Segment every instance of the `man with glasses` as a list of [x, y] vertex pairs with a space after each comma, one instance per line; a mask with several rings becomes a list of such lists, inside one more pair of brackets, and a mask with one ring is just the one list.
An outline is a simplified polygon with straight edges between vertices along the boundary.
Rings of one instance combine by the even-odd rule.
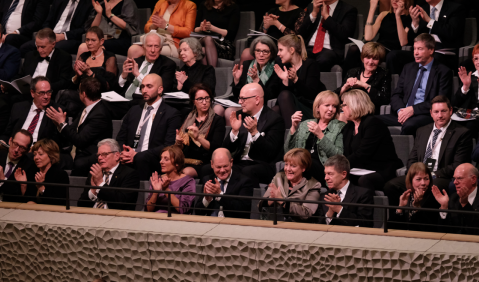
[[95, 186], [97, 188], [86, 188], [79, 199], [78, 206], [105, 209], [135, 210], [135, 203], [137, 202], [138, 194], [137, 192], [101, 189], [101, 187], [117, 187], [138, 189], [140, 185], [140, 180], [136, 171], [129, 167], [120, 163], [120, 147], [117, 141], [113, 139], [104, 139], [98, 143], [98, 154], [97, 152], [98, 163], [93, 164], [90, 169], [90, 173], [88, 177], [85, 185]]
[[223, 143], [223, 147], [227, 148], [233, 155], [234, 164], [233, 169], [243, 174], [260, 183], [269, 183], [275, 174], [274, 162], [280, 159], [280, 156], [284, 142], [285, 127], [284, 122], [281, 116], [267, 107], [264, 107], [264, 93], [262, 87], [256, 83], [251, 83], [244, 86], [241, 91], [239, 96], [239, 100], [242, 110], [238, 112], [232, 112], [230, 116], [231, 131], [226, 137]]
[[[26, 156], [31, 146], [33, 138], [29, 131], [21, 129], [11, 137], [8, 142], [9, 147], [8, 150], [0, 150], [0, 180], [16, 180], [15, 175], [25, 175], [32, 166], [33, 169], [34, 165], [32, 160]], [[27, 202], [21, 196], [27, 191], [21, 191], [21, 184], [9, 183], [2, 183], [0, 185], [0, 193], [3, 194], [3, 201], [16, 202]]]
[[121, 128], [116, 139], [119, 143], [122, 149], [121, 156], [121, 162], [132, 166], [136, 168], [140, 176], [140, 180], [149, 180], [153, 171], [161, 171], [159, 164], [161, 151], [165, 147], [174, 144], [176, 139], [176, 129], [181, 128], [181, 115], [176, 109], [168, 105], [162, 100], [163, 86], [162, 78], [156, 74], [149, 74], [143, 78], [140, 87], [144, 102], [138, 105], [133, 106], [124, 117]]

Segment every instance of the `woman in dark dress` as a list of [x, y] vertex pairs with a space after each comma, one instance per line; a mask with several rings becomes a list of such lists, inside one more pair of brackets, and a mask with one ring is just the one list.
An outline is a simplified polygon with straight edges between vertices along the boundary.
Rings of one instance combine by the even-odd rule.
[[381, 105], [387, 105], [390, 103], [391, 89], [391, 73], [378, 66], [385, 57], [385, 49], [381, 44], [374, 42], [364, 44], [361, 55], [362, 67], [355, 68], [348, 71], [343, 81], [343, 86], [335, 90], [336, 93], [341, 96], [347, 91], [353, 88], [357, 88], [366, 92], [375, 106], [375, 114], [379, 114]]
[[[65, 171], [61, 169], [58, 163], [60, 158], [60, 153], [58, 145], [53, 140], [47, 139], [42, 139], [34, 144], [32, 148], [33, 156], [36, 167], [27, 173], [29, 174], [22, 180], [16, 179], [19, 181], [26, 181], [39, 182], [63, 184], [69, 184], [69, 176]], [[26, 189], [25, 195], [29, 201], [29, 203], [36, 204], [62, 205], [66, 205], [66, 190], [69, 187], [46, 186], [41, 184], [33, 185], [22, 184], [22, 190]]]
[[203, 164], [209, 163], [213, 151], [220, 147], [225, 135], [225, 122], [223, 117], [217, 116], [212, 108], [214, 97], [212, 91], [205, 85], [200, 83], [193, 86], [190, 90], [190, 102], [193, 106], [193, 110], [187, 117], [180, 129], [177, 130], [176, 141], [176, 145], [182, 148], [185, 158], [185, 166], [184, 173], [194, 178], [198, 178], [200, 170]]
[[218, 39], [214, 39], [210, 36], [203, 37], [200, 41], [205, 48], [206, 55], [203, 59], [203, 64], [207, 64], [216, 67], [218, 58], [230, 60], [234, 60], [235, 52], [235, 45], [233, 44], [239, 27], [240, 17], [240, 10], [238, 5], [231, 0], [206, 0], [199, 5], [196, 17], [195, 32], [210, 33], [213, 35], [219, 35], [222, 40]]
[[303, 115], [302, 120], [313, 119], [313, 104], [314, 100], [318, 94], [326, 89], [320, 78], [320, 72], [318, 63], [312, 59], [307, 59], [306, 49], [304, 44], [303, 37], [291, 34], [283, 37], [278, 40], [278, 55], [282, 62], [282, 66], [276, 64], [274, 68], [277, 75], [282, 82], [282, 90], [279, 94], [277, 100], [277, 105], [272, 109], [280, 113], [284, 120], [286, 128], [291, 128], [291, 116], [297, 111], [302, 111]]

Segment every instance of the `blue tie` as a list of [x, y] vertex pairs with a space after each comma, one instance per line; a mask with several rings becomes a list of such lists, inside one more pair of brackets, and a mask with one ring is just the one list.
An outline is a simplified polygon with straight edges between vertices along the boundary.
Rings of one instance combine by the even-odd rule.
[[2, 23], [2, 25], [4, 32], [2, 33], [6, 33], [6, 25], [9, 18], [14, 11], [18, 5], [19, 4], [19, 0], [15, 0], [10, 7], [7, 12]]
[[426, 163], [427, 159], [429, 159], [432, 155], [433, 147], [434, 149], [438, 136], [442, 131], [441, 129], [435, 129], [434, 132], [433, 138], [431, 143], [429, 143], [427, 149], [425, 153], [425, 157], [424, 158], [423, 163]]
[[[140, 152], [142, 151], [142, 147], [146, 131], [147, 127], [148, 121], [143, 124], [143, 125], [140, 132], [140, 138], [139, 143], [137, 147], [136, 152]], [[150, 113], [153, 108], [152, 106], [148, 106], [145, 114], [143, 120], [145, 120], [145, 118], [149, 116]]]
[[421, 83], [424, 73], [426, 70], [426, 68], [422, 67], [419, 69], [420, 73], [418, 78], [416, 81], [415, 85], [414, 85], [409, 98], [406, 106], [413, 106], [415, 101], [417, 92], [421, 85]]
[[[436, 20], [435, 17], [435, 11], [437, 10], [434, 6], [431, 10], [431, 13], [430, 18], [435, 21]], [[429, 34], [431, 34], [432, 28], [429, 30]]]

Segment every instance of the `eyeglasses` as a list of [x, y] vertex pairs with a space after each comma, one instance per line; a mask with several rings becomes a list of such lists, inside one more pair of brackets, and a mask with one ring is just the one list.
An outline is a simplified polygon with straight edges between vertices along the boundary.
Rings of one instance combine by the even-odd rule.
[[238, 101], [239, 99], [239, 103], [240, 101], [241, 103], [245, 102], [245, 100], [252, 98], [257, 97], [256, 94], [255, 96], [245, 97], [239, 97]]
[[19, 151], [21, 152], [25, 152], [29, 149], [23, 146], [20, 146], [17, 142], [13, 141], [12, 140], [12, 145], [13, 149], [17, 149], [17, 147]]
[[51, 96], [52, 94], [52, 90], [47, 91], [35, 92], [40, 96], [46, 96], [44, 95], [48, 96]]
[[263, 50], [255, 49], [255, 51], [254, 49], [255, 53], [259, 54], [268, 55], [270, 54], [270, 51], [268, 50]]
[[209, 96], [207, 97], [197, 98], [194, 100], [200, 103], [206, 102], [210, 102], [211, 98]]
[[106, 152], [97, 154], [98, 159], [99, 158], [101, 157], [105, 158], [110, 154], [117, 152], [118, 151], [113, 151], [109, 152]]

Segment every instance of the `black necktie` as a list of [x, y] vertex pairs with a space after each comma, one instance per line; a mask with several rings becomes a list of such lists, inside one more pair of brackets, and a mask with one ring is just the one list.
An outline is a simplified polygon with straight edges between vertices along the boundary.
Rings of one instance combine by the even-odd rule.
[[48, 63], [50, 61], [50, 57], [48, 56], [44, 58], [40, 57], [39, 56], [38, 62], [40, 63], [44, 61], [45, 59]]

